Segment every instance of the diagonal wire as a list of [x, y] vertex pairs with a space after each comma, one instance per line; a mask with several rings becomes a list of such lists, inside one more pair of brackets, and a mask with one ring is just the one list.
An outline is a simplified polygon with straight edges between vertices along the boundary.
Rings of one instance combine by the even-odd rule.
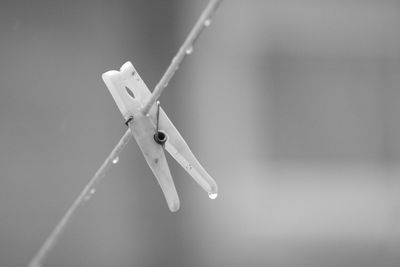
[[[94, 192], [96, 184], [103, 178], [113, 162], [118, 159], [119, 155], [132, 137], [131, 131], [128, 127], [128, 129], [100, 167], [76, 199], [44, 242], [40, 249], [31, 260], [28, 267], [42, 267], [43, 263], [49, 255], [67, 226], [80, 209], [91, 196]], [[222, 0], [210, 0], [208, 4], [200, 16], [193, 28], [173, 59], [171, 63], [155, 88], [150, 98], [145, 106], [142, 110], [143, 114], [147, 114], [150, 108], [159, 97], [179, 66], [186, 54], [190, 54], [193, 48], [194, 43], [204, 28], [210, 25], [210, 19], [216, 10]]]
[[95, 187], [98, 182], [104, 177], [106, 172], [110, 167], [115, 160], [117, 160], [119, 155], [128, 143], [132, 136], [130, 129], [128, 129], [95, 174], [90, 180], [79, 195], [74, 202], [67, 211], [54, 229], [43, 244], [40, 249], [31, 261], [27, 267], [41, 267], [44, 261], [48, 256], [54, 246], [64, 231], [67, 225], [71, 222], [73, 218], [77, 213], [77, 212], [87, 201], [94, 193]]
[[145, 105], [142, 110], [142, 114], [147, 114], [155, 102], [160, 96], [163, 91], [167, 86], [171, 78], [172, 78], [185, 56], [192, 53], [194, 43], [204, 28], [209, 26], [211, 22], [211, 17], [215, 12], [222, 0], [211, 0], [206, 7], [202, 13], [187, 37], [175, 56], [172, 60], [169, 66], [160, 80], [156, 86], [150, 98]]

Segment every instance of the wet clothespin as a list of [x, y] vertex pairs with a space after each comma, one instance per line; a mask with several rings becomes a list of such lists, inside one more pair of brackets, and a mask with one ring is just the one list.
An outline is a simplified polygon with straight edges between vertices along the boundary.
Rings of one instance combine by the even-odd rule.
[[158, 101], [153, 104], [147, 113], [145, 107], [152, 95], [150, 91], [138, 74], [131, 62], [126, 62], [119, 71], [112, 70], [107, 72], [102, 75], [103, 80], [114, 99], [117, 105], [141, 150], [147, 162], [161, 187], [167, 202], [169, 208], [173, 213], [179, 209], [180, 203], [164, 152], [165, 148], [171, 155], [193, 178], [209, 195], [210, 198], [216, 198], [217, 194], [217, 184], [200, 164], [184, 140], [160, 106]]
[[165, 148], [208, 194], [211, 199], [217, 198], [217, 185], [196, 159], [183, 139], [160, 106], [158, 99], [186, 55], [192, 54], [194, 44], [204, 28], [210, 26], [212, 17], [222, 0], [210, 0], [160, 80], [151, 93], [130, 62], [125, 63], [119, 71], [112, 70], [104, 73], [102, 77], [114, 99], [129, 128], [96, 172], [47, 238], [39, 250], [32, 259], [28, 267], [41, 267], [65, 229], [74, 216], [95, 191], [95, 187], [110, 166], [118, 161], [118, 155], [127, 144], [132, 134], [136, 140], [145, 158], [161, 187], [170, 210], [174, 212], [178, 210], [180, 205], [179, 198], [165, 157], [164, 150]]

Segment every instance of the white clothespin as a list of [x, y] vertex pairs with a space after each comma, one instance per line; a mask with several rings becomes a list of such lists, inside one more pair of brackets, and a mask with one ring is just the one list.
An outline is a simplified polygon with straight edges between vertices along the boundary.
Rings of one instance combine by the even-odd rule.
[[164, 147], [171, 155], [193, 178], [209, 195], [211, 199], [217, 197], [217, 184], [200, 164], [189, 148], [185, 141], [174, 126], [160, 106], [158, 101], [152, 105], [148, 113], [144, 113], [143, 110], [151, 96], [151, 93], [131, 63], [132, 62], [126, 62], [119, 71], [112, 70], [107, 72], [102, 75], [104, 81], [109, 90], [140, 148], [147, 162], [161, 187], [170, 210], [174, 212], [178, 210], [180, 205], [179, 199], [164, 153]]

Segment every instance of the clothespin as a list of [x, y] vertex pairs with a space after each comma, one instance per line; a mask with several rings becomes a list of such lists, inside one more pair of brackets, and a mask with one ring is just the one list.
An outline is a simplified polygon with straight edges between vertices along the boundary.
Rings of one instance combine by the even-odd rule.
[[119, 71], [112, 70], [107, 72], [102, 75], [103, 80], [114, 99], [119, 109], [125, 120], [126, 124], [130, 129], [146, 160], [162, 189], [169, 208], [173, 213], [179, 209], [180, 203], [164, 152], [165, 148], [172, 156], [212, 198], [216, 198], [217, 194], [217, 184], [201, 165], [191, 151], [185, 141], [160, 106], [158, 101], [154, 103], [147, 113], [143, 111], [152, 94], [139, 75], [133, 66], [131, 62], [126, 62]]

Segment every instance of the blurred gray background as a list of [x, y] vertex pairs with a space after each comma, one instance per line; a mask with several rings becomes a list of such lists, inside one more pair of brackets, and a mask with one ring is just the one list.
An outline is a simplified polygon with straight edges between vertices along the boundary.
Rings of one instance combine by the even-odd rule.
[[[162, 105], [204, 166], [219, 184], [219, 197], [212, 201], [172, 159], [168, 158], [181, 201], [181, 210], [174, 214], [169, 212], [160, 189], [134, 141], [122, 153], [119, 163], [110, 170], [92, 198], [70, 225], [44, 266], [264, 266], [277, 267], [400, 266], [400, 199], [399, 195], [400, 159], [400, 3], [396, 1], [333, 1], [292, 0], [254, 1], [226, 0], [217, 12], [212, 24], [197, 41], [194, 51], [183, 63], [161, 98]], [[126, 61], [131, 60], [151, 89], [156, 84], [207, 2], [178, 0], [170, 1], [17, 1], [0, 1], [0, 266], [23, 266], [28, 263], [58, 221], [125, 131], [122, 117], [101, 79], [101, 73], [118, 68]]]

